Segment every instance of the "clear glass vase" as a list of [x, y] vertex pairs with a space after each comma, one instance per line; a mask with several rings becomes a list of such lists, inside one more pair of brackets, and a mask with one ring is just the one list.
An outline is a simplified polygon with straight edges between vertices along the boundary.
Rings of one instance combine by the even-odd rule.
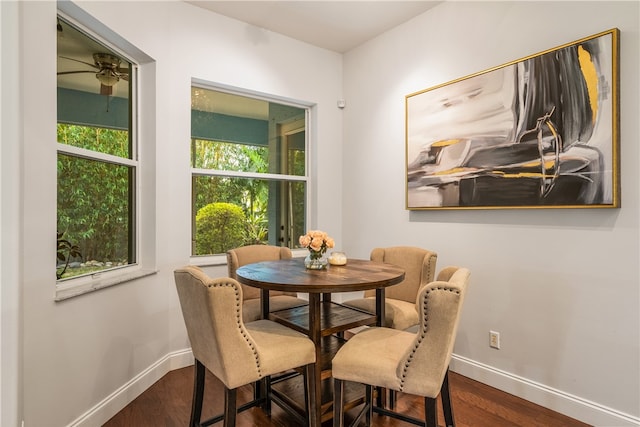
[[304, 261], [305, 267], [312, 270], [319, 270], [326, 269], [328, 264], [328, 260], [325, 254], [313, 253], [309, 253]]

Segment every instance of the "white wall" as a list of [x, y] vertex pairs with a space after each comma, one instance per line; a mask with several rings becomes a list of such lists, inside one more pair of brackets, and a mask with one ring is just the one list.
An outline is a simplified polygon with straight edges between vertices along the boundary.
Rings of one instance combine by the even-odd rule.
[[[145, 190], [155, 192], [157, 274], [58, 303], [54, 302], [54, 242], [56, 202], [55, 182], [56, 2], [21, 2], [20, 28], [23, 39], [14, 41], [23, 54], [20, 70], [25, 86], [23, 99], [24, 141], [2, 141], [25, 149], [24, 177], [15, 172], [13, 177], [24, 185], [23, 253], [24, 385], [23, 401], [25, 426], [100, 425], [138, 392], [168, 370], [190, 361], [183, 351], [189, 348], [173, 282], [173, 269], [190, 262], [190, 183], [189, 162], [191, 77], [301, 101], [313, 106], [314, 125], [310, 132], [318, 147], [313, 154], [318, 164], [341, 163], [342, 113], [335, 104], [341, 96], [342, 56], [295, 41], [179, 2], [115, 2], [90, 1], [78, 4], [87, 12], [155, 60], [156, 99], [143, 107], [155, 111], [156, 126], [145, 134], [156, 134], [155, 149], [156, 186]], [[318, 172], [323, 186], [315, 190], [319, 208], [315, 224], [341, 239], [341, 196], [339, 190], [342, 178], [340, 169], [325, 168]], [[210, 269], [213, 275], [226, 275], [226, 265]]]
[[21, 135], [18, 110], [16, 106], [20, 105], [20, 88], [15, 83], [18, 79], [18, 69], [12, 65], [17, 63], [19, 58], [18, 45], [13, 41], [18, 39], [18, 8], [16, 2], [0, 2], [0, 50], [1, 54], [0, 81], [0, 164], [0, 284], [0, 382], [0, 425], [13, 426], [18, 424], [18, 415], [21, 411], [20, 405], [21, 383], [21, 354], [22, 356], [20, 309], [20, 271], [21, 247], [19, 229], [21, 207], [20, 202], [21, 187], [20, 180], [15, 178], [21, 173], [21, 152], [20, 145], [16, 143]]
[[[367, 257], [372, 247], [394, 245], [419, 245], [439, 252], [438, 269], [450, 264], [470, 267], [472, 279], [455, 350], [453, 369], [593, 424], [612, 426], [640, 424], [639, 287], [639, 148], [639, 2], [458, 2], [447, 2], [344, 55], [345, 97], [343, 219], [345, 249], [350, 256]], [[406, 95], [613, 28], [621, 29], [620, 117], [622, 208], [611, 210], [578, 210], [406, 211], [405, 207], [405, 120], [404, 101]], [[488, 343], [489, 329], [501, 332], [502, 349], [490, 349]]]

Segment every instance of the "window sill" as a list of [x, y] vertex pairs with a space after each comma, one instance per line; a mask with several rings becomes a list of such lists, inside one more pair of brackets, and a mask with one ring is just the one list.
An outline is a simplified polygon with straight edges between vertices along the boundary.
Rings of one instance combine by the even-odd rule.
[[56, 289], [56, 294], [55, 301], [58, 302], [62, 301], [92, 292], [109, 287], [138, 279], [144, 277], [152, 275], [157, 273], [157, 270], [137, 269], [137, 270], [115, 275], [91, 278], [88, 282], [70, 285], [58, 285]]

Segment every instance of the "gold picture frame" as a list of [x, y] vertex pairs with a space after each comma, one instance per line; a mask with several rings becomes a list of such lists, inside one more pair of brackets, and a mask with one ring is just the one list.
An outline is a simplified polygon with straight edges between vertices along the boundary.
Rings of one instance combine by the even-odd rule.
[[553, 208], [618, 208], [620, 203], [619, 142], [619, 30], [615, 28], [540, 53], [417, 92], [406, 96], [406, 208], [410, 210], [459, 209]]

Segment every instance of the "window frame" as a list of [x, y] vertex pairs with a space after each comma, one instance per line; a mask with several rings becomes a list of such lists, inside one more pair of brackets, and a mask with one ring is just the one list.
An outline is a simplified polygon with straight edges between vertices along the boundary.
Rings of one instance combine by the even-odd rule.
[[[190, 166], [191, 186], [190, 190], [193, 195], [193, 177], [202, 176], [272, 180], [282, 182], [302, 182], [306, 183], [305, 200], [305, 215], [304, 224], [309, 226], [311, 214], [311, 186], [313, 181], [311, 171], [311, 150], [310, 135], [312, 110], [313, 104], [277, 96], [214, 83], [198, 79], [192, 79], [190, 89], [195, 88], [220, 92], [294, 107], [304, 110], [305, 148], [305, 175], [294, 175], [270, 173], [260, 173], [240, 171], [194, 168]], [[196, 214], [193, 210], [193, 201], [190, 207], [191, 228], [189, 237], [190, 259], [190, 264], [203, 267], [210, 266], [227, 265], [226, 254], [197, 255], [193, 254], [194, 235]], [[307, 251], [292, 249], [294, 256], [305, 256]], [[194, 139], [190, 134], [190, 142]], [[277, 154], [281, 156], [282, 152]]]
[[[152, 209], [146, 209], [155, 203], [155, 194], [142, 195], [143, 183], [155, 172], [155, 168], [150, 168], [141, 160], [142, 145], [145, 141], [142, 136], [141, 129], [146, 128], [152, 123], [152, 116], [145, 115], [140, 109], [143, 87], [140, 77], [144, 64], [152, 62], [151, 58], [124, 39], [99, 23], [92, 21], [78, 6], [58, 3], [57, 15], [91, 38], [113, 51], [131, 64], [131, 70], [129, 75], [130, 95], [130, 125], [128, 130], [131, 142], [129, 159], [61, 143], [55, 139], [56, 149], [56, 161], [60, 154], [134, 168], [134, 181], [130, 186], [130, 190], [135, 192], [133, 199], [134, 204], [131, 225], [134, 229], [132, 233], [133, 243], [132, 247], [135, 252], [135, 261], [125, 266], [120, 266], [81, 276], [65, 278], [56, 281], [54, 301], [61, 301], [94, 291], [157, 273], [155, 262], [155, 235], [141, 224], [142, 212], [147, 212], [156, 217]], [[83, 22], [93, 22], [94, 29], [87, 26]], [[57, 207], [55, 213], [57, 219]]]

